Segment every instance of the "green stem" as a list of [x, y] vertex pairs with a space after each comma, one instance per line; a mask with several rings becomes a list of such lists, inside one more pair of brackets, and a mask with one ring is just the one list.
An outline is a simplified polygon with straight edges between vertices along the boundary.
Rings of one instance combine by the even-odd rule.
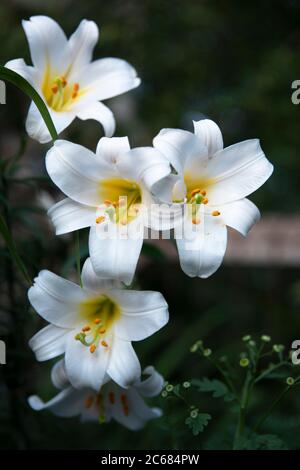
[[291, 364], [287, 361], [283, 361], [269, 368], [264, 371], [259, 375], [257, 377], [254, 382], [255, 384], [257, 383], [265, 377], [267, 376], [275, 370], [283, 366], [291, 366]]
[[57, 139], [58, 135], [47, 107], [44, 101], [37, 91], [21, 76], [17, 73], [5, 67], [0, 65], [0, 79], [6, 80], [14, 85], [20, 89], [32, 99], [39, 110], [52, 138], [53, 141]]
[[239, 441], [244, 432], [245, 424], [246, 412], [249, 400], [249, 388], [251, 384], [252, 376], [252, 375], [249, 369], [247, 373], [243, 388], [242, 395], [240, 403], [239, 416], [234, 441], [233, 450], [237, 450], [238, 449]]

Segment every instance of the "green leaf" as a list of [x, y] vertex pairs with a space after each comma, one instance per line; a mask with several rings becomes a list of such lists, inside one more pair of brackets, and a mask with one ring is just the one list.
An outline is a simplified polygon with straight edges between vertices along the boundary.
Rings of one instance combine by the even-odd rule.
[[211, 415], [210, 415], [206, 413], [198, 413], [196, 417], [192, 417], [190, 416], [186, 418], [185, 423], [192, 431], [193, 435], [196, 436], [200, 433], [203, 432], [204, 428], [208, 425], [209, 420], [211, 420]]
[[212, 393], [213, 398], [223, 398], [227, 402], [234, 400], [234, 395], [229, 391], [227, 385], [221, 381], [216, 379], [211, 380], [206, 377], [202, 379], [194, 379], [191, 381], [192, 385], [196, 387], [200, 392], [205, 392]]
[[288, 450], [284, 442], [277, 435], [267, 434], [263, 435], [253, 434], [247, 438], [241, 438], [238, 443], [238, 449], [241, 450]]
[[2, 235], [5, 241], [10, 254], [12, 258], [15, 262], [18, 267], [20, 272], [28, 283], [31, 284], [31, 280], [24, 263], [23, 262], [18, 253], [16, 247], [3, 216], [0, 213], [0, 232]]
[[5, 67], [0, 65], [0, 78], [11, 83], [17, 87], [32, 99], [36, 105], [46, 125], [53, 140], [57, 140], [57, 133], [51, 117], [47, 107], [44, 101], [38, 93], [25, 79], [15, 72]]

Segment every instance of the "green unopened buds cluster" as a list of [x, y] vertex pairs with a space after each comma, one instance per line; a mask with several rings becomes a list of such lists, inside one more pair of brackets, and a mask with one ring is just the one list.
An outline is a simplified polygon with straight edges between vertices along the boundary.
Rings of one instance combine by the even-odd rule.
[[284, 345], [280, 344], [274, 344], [273, 347], [274, 352], [278, 353], [283, 352], [284, 348], [285, 349]]
[[168, 394], [172, 392], [174, 388], [175, 387], [171, 384], [167, 382], [165, 382], [165, 385], [164, 389], [161, 394], [162, 397], [165, 398], [169, 395]]

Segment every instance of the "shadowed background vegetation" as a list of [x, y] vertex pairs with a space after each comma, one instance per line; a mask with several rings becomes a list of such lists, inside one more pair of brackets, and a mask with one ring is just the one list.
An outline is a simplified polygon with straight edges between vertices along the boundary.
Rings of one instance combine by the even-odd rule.
[[[165, 1], [159, 0], [61, 1], [14, 0], [0, 3], [0, 64], [21, 56], [30, 64], [30, 54], [20, 21], [36, 14], [50, 15], [59, 22], [69, 36], [83, 18], [94, 20], [100, 26], [100, 39], [93, 54], [95, 58], [113, 56], [125, 59], [135, 66], [142, 80], [140, 88], [109, 101], [117, 120], [117, 135], [128, 135], [132, 145], [151, 145], [152, 138], [164, 127], [179, 127], [192, 130], [192, 120], [205, 116], [214, 119], [221, 127], [226, 145], [258, 136], [265, 152], [275, 166], [273, 177], [251, 198], [263, 211], [297, 214], [299, 207], [299, 124], [300, 108], [291, 103], [291, 82], [300, 78], [300, 2], [295, 0], [249, 1], [228, 0], [223, 2], [213, 0]], [[169, 262], [160, 247], [145, 246], [135, 282], [138, 287], [161, 291], [169, 302], [171, 322], [164, 329], [135, 347], [143, 366], [153, 364], [173, 384], [194, 378], [219, 376], [205, 360], [189, 353], [190, 346], [200, 337], [217, 355], [228, 354], [237, 365], [242, 349], [241, 337], [248, 333], [256, 337], [268, 333], [276, 343], [284, 343], [287, 349], [299, 335], [300, 268], [222, 266], [215, 275], [207, 280], [191, 279], [184, 275], [177, 262]], [[32, 411], [27, 404], [27, 396], [36, 392], [46, 399], [54, 395], [49, 376], [51, 364], [38, 364], [27, 345], [28, 338], [44, 324], [29, 307], [26, 296], [26, 286], [10, 261], [7, 250], [1, 244], [0, 338], [7, 342], [7, 365], [0, 367], [0, 448], [94, 449], [229, 448], [236, 420], [232, 404], [213, 399], [204, 393], [189, 397], [201, 411], [211, 414], [212, 418], [204, 433], [194, 437], [185, 424], [187, 411], [181, 401], [158, 398], [151, 401], [165, 410], [165, 417], [150, 424], [142, 431], [135, 434], [113, 423], [108, 425], [82, 424], [76, 419], [63, 419]], [[69, 278], [75, 278], [75, 243], [72, 235], [56, 238], [44, 212], [45, 196], [57, 200], [62, 197], [47, 177], [44, 166], [46, 147], [25, 138], [24, 123], [29, 102], [16, 88], [7, 85], [7, 104], [0, 107], [0, 154], [2, 161], [15, 157], [14, 177], [2, 179], [0, 204], [14, 234], [19, 251], [32, 278], [44, 267]], [[298, 448], [300, 402], [297, 388], [276, 409], [272, 416], [264, 425], [264, 434], [277, 434], [288, 448]], [[76, 121], [62, 136], [93, 149], [103, 133], [98, 123]], [[249, 420], [251, 424], [282, 386], [279, 379], [260, 386], [253, 396]], [[81, 231], [82, 262], [87, 255], [87, 232]]]

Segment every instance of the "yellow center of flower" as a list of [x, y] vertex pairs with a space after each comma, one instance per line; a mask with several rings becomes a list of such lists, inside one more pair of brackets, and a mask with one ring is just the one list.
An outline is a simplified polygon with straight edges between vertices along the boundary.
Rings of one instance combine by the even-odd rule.
[[99, 346], [100, 346], [106, 349], [109, 345], [106, 337], [113, 324], [120, 318], [120, 309], [116, 303], [106, 295], [101, 295], [101, 296], [82, 302], [80, 306], [80, 315], [86, 320], [86, 324], [82, 328], [80, 332], [75, 335], [75, 340], [79, 341], [85, 346], [89, 347], [90, 352], [94, 353]]
[[[209, 190], [210, 186], [214, 183], [213, 179], [195, 177], [195, 176], [188, 173], [184, 174], [184, 180], [186, 187], [186, 196], [185, 203], [189, 204], [188, 209], [189, 210], [188, 214], [191, 218], [193, 224], [197, 225], [200, 223], [200, 219], [199, 215], [200, 205], [207, 205], [209, 202]], [[219, 210], [215, 210], [210, 214], [213, 216], [219, 216], [220, 214]], [[184, 202], [175, 200], [172, 202]]]
[[104, 215], [99, 216], [95, 219], [97, 224], [104, 222], [107, 217], [114, 222], [122, 225], [126, 225], [136, 218], [139, 214], [142, 201], [142, 195], [141, 190], [138, 184], [132, 181], [119, 178], [110, 178], [101, 181], [100, 194], [101, 199], [107, 208]]
[[59, 76], [51, 77], [50, 73], [46, 73], [43, 84], [42, 89], [43, 94], [48, 105], [52, 109], [57, 112], [63, 111], [67, 111], [73, 105], [77, 99], [82, 93], [79, 83], [75, 82], [71, 83], [68, 82], [66, 76], [63, 75]]

